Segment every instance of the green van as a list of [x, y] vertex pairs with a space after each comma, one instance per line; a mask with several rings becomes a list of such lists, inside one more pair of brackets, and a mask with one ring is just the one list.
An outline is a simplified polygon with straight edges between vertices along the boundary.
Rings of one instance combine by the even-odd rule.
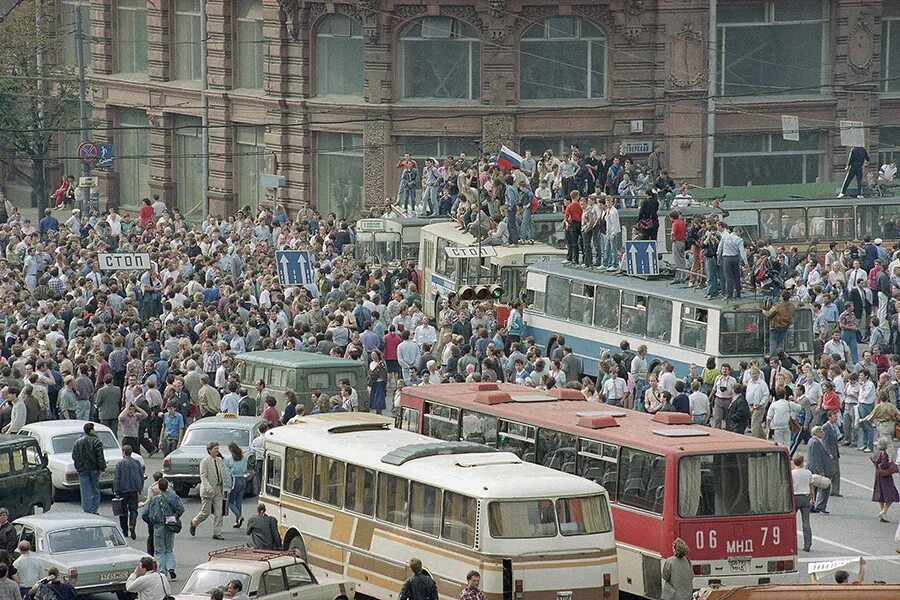
[[37, 440], [25, 435], [12, 435], [2, 434], [0, 438], [0, 506], [8, 508], [10, 521], [26, 515], [34, 514], [35, 506], [40, 506], [43, 512], [50, 510], [53, 502], [53, 490], [51, 474]]
[[284, 407], [283, 396], [285, 391], [292, 390], [297, 394], [299, 404], [305, 407], [306, 415], [312, 411], [311, 392], [339, 393], [339, 381], [346, 378], [358, 393], [360, 410], [367, 410], [368, 398], [366, 366], [358, 361], [331, 357], [316, 353], [278, 350], [242, 353], [236, 357], [236, 371], [242, 384], [252, 395], [255, 382], [261, 379], [266, 382], [266, 389], [278, 402], [279, 410]]

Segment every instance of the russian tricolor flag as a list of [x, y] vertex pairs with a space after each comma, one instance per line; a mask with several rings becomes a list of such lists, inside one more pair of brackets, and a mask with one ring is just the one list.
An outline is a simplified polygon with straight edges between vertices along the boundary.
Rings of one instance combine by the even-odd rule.
[[504, 145], [501, 148], [497, 161], [497, 165], [504, 173], [514, 168], [520, 167], [523, 159], [522, 157]]

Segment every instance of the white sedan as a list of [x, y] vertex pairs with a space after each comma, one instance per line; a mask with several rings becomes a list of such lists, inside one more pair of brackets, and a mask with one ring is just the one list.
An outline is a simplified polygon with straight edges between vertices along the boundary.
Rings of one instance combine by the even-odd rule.
[[[84, 421], [76, 420], [58, 420], [56, 421], [36, 422], [25, 426], [18, 434], [29, 436], [37, 440], [41, 450], [47, 458], [54, 490], [63, 491], [79, 489], [79, 476], [74, 466], [72, 451], [75, 443], [83, 434]], [[95, 434], [103, 445], [107, 467], [100, 477], [101, 488], [111, 488], [113, 484], [115, 465], [123, 459], [120, 443], [110, 428], [100, 424], [95, 424]], [[144, 464], [142, 457], [135, 453], [131, 456], [140, 462], [143, 470]]]

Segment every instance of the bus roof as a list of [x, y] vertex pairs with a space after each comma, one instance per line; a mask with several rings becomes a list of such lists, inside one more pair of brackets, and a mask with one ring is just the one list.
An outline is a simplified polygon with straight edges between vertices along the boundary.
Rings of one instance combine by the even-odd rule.
[[529, 267], [530, 272], [561, 276], [587, 283], [609, 287], [640, 295], [649, 295], [688, 303], [693, 305], [718, 309], [735, 308], [748, 308], [747, 304], [758, 308], [762, 298], [749, 295], [752, 293], [745, 290], [745, 296], [738, 301], [721, 298], [705, 299], [705, 289], [697, 289], [675, 285], [670, 278], [652, 279], [594, 271], [567, 265], [558, 260], [539, 261]]
[[[423, 227], [422, 231], [438, 237], [445, 238], [455, 246], [478, 246], [478, 241], [470, 233], [461, 231], [455, 222], [449, 221], [440, 223], [434, 223]], [[521, 245], [515, 247], [501, 246], [492, 246], [496, 251], [498, 258], [513, 255], [565, 255], [565, 249], [558, 249], [539, 242], [533, 244]]]
[[[645, 413], [585, 401], [559, 400], [548, 397], [546, 401], [538, 403], [529, 399], [542, 392], [528, 387], [504, 383], [464, 383], [424, 386], [409, 386], [403, 389], [403, 394], [425, 400], [448, 404], [476, 412], [493, 414], [501, 418], [644, 450], [658, 454], [697, 453], [744, 450], [749, 451], [769, 451], [781, 448], [770, 442], [708, 427], [686, 424], [666, 424]], [[616, 425], [598, 429], [578, 424], [582, 420], [586, 420], [612, 414]]]
[[293, 368], [299, 367], [314, 368], [328, 367], [356, 369], [360, 366], [359, 361], [332, 357], [316, 353], [279, 350], [266, 350], [264, 351], [247, 352], [239, 355], [235, 359], [257, 364]]
[[[527, 496], [536, 498], [594, 494], [601, 491], [601, 486], [585, 479], [522, 461], [512, 453], [496, 452], [486, 448], [481, 453], [453, 453], [457, 448], [452, 444], [415, 433], [393, 428], [376, 419], [358, 413], [332, 413], [321, 415], [311, 415], [292, 420], [290, 424], [270, 430], [267, 435], [267, 442], [305, 450], [385, 473], [436, 486], [475, 498], [523, 498], [522, 481], [529, 481]], [[399, 451], [419, 450], [421, 457], [408, 459], [397, 465], [394, 459]], [[426, 445], [434, 450], [422, 451]], [[382, 459], [390, 455], [387, 463]]]

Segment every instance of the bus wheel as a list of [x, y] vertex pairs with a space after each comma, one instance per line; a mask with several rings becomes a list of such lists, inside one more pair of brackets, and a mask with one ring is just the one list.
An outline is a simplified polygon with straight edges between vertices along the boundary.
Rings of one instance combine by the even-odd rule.
[[305, 545], [301, 535], [297, 533], [290, 541], [287, 549], [293, 552], [296, 556], [304, 561], [307, 561], [307, 553]]

